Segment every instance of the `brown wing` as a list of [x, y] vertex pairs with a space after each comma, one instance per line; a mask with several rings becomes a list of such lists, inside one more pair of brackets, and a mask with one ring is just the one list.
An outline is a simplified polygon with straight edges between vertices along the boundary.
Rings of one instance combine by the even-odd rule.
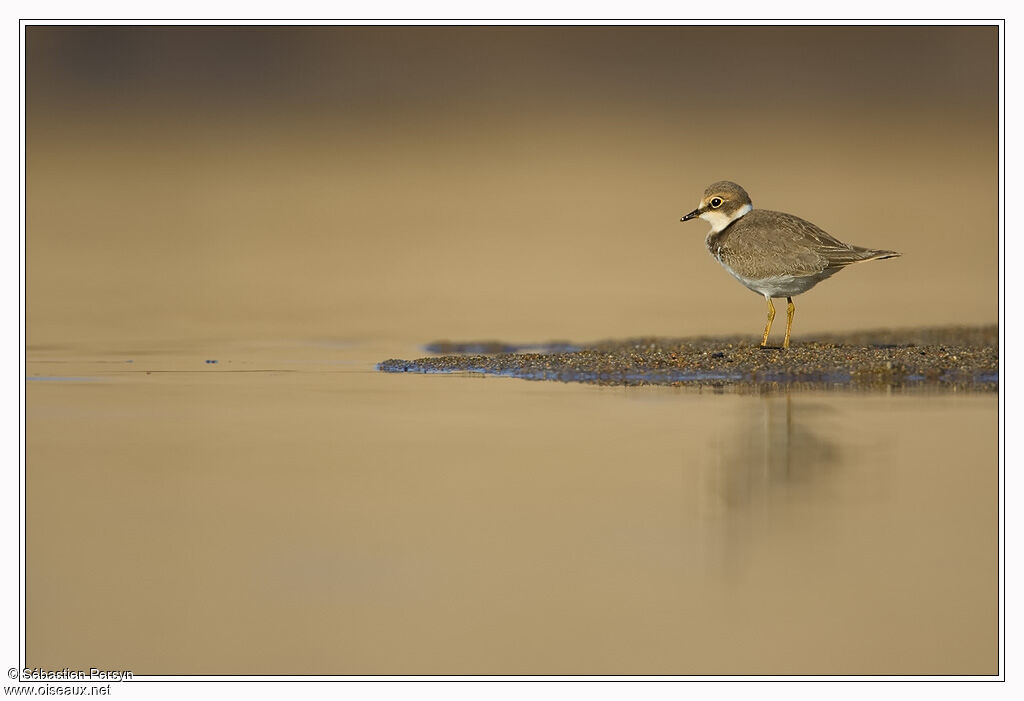
[[717, 244], [723, 261], [737, 272], [749, 278], [758, 279], [781, 276], [805, 276], [816, 275], [830, 268], [840, 268], [853, 263], [898, 255], [891, 251], [881, 251], [854, 246], [841, 242], [810, 222], [788, 214], [766, 210], [754, 210], [723, 231]]

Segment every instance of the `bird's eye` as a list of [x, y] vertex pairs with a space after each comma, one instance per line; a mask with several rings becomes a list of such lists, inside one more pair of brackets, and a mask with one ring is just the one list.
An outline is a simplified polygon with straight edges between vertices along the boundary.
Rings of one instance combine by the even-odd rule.
[[723, 202], [722, 198], [715, 197], [710, 200], [710, 204], [712, 208], [717, 208], [721, 206]]

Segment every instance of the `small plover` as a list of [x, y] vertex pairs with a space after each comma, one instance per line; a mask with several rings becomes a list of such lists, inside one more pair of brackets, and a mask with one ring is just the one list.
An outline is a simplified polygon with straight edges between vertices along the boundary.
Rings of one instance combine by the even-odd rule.
[[768, 317], [760, 346], [766, 347], [775, 312], [772, 299], [785, 297], [787, 301], [787, 325], [782, 348], [788, 348], [795, 307], [791, 298], [806, 291], [850, 264], [899, 256], [898, 252], [860, 247], [841, 242], [813, 224], [793, 215], [762, 209], [754, 209], [750, 197], [742, 187], [730, 181], [718, 181], [707, 187], [696, 209], [680, 218], [684, 222], [698, 217], [712, 224], [705, 242], [712, 256], [731, 274], [748, 288], [764, 296], [768, 306]]

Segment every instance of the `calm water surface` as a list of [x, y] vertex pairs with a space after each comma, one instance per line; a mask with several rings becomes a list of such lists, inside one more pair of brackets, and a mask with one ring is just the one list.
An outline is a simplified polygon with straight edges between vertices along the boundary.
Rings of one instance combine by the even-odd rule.
[[240, 342], [117, 347], [30, 347], [27, 419], [28, 662], [31, 667], [132, 669], [136, 674], [995, 674], [997, 670], [997, 399], [995, 395], [801, 392], [749, 395], [692, 389], [595, 387], [477, 376], [385, 375], [372, 369], [383, 358], [423, 355], [412, 343]]

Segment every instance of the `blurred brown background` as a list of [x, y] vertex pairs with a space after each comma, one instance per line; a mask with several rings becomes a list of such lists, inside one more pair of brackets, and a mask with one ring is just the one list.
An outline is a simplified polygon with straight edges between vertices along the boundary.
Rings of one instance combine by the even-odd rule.
[[372, 364], [438, 338], [584, 341], [631, 335], [761, 334], [765, 303], [731, 278], [705, 251], [706, 222], [679, 223], [709, 182], [729, 178], [746, 186], [757, 206], [794, 212], [852, 243], [900, 250], [904, 257], [847, 270], [798, 299], [794, 339], [862, 327], [994, 322], [997, 318], [997, 29], [993, 27], [364, 27], [32, 27], [27, 28], [27, 300], [26, 499], [27, 665], [53, 669], [130, 669], [139, 674], [667, 674], [991, 674], [998, 668], [997, 403], [994, 396], [822, 393], [765, 396], [376, 373]]
[[856, 328], [997, 321], [998, 67], [995, 27], [58, 27], [27, 27], [27, 296], [29, 345], [191, 337], [372, 337], [427, 341], [438, 337], [584, 340], [635, 334], [760, 333], [765, 305], [713, 262], [703, 246], [706, 223], [679, 223], [710, 181], [730, 178], [746, 187], [757, 206], [793, 212], [851, 243], [900, 250], [905, 257], [848, 270], [798, 299], [795, 335]]

